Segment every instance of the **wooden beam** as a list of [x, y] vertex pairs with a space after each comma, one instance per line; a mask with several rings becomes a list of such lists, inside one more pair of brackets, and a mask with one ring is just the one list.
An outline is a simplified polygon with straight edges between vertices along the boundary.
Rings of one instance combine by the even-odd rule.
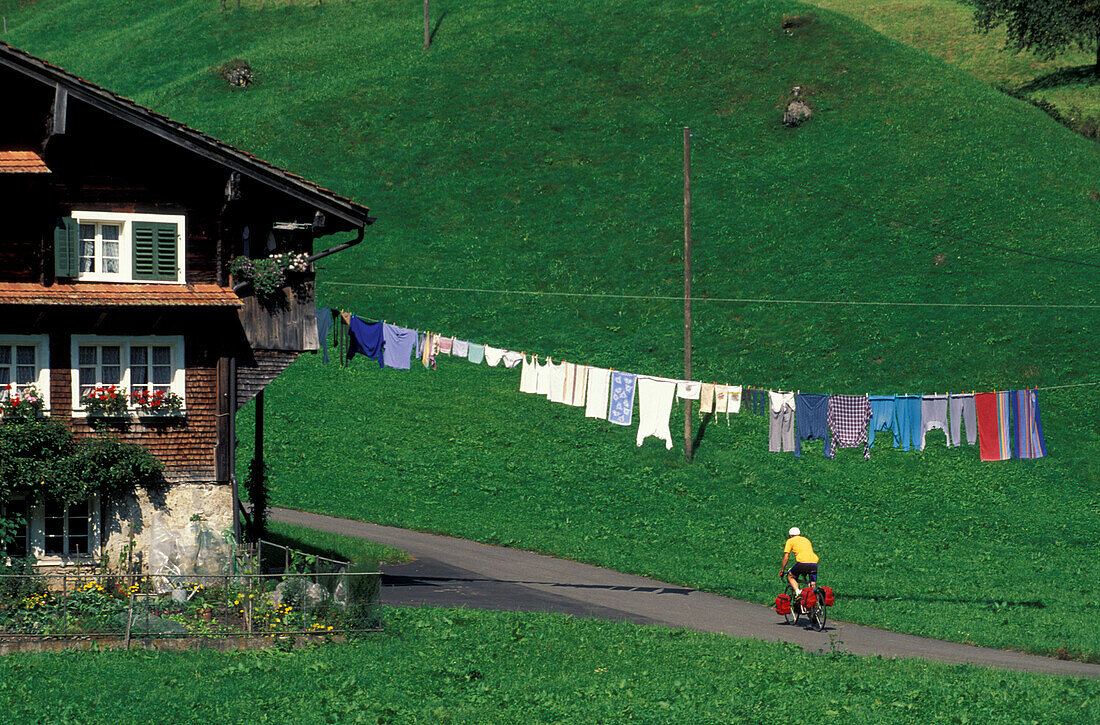
[[57, 83], [55, 86], [55, 96], [49, 124], [49, 136], [64, 135], [67, 129], [67, 120], [68, 90], [64, 85]]

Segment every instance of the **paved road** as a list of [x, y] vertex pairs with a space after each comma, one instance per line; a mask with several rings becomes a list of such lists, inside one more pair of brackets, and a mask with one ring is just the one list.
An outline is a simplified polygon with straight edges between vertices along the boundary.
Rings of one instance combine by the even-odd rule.
[[772, 608], [562, 559], [465, 540], [278, 508], [270, 510], [272, 520], [367, 539], [402, 549], [415, 558], [411, 564], [383, 567], [383, 603], [390, 605], [433, 605], [521, 611], [558, 612], [581, 616], [722, 633], [733, 636], [795, 643], [812, 652], [827, 651], [834, 645], [853, 654], [925, 659], [950, 663], [968, 663], [1005, 669], [1094, 678], [1100, 676], [1100, 666], [907, 635], [831, 620], [824, 634], [785, 624]]

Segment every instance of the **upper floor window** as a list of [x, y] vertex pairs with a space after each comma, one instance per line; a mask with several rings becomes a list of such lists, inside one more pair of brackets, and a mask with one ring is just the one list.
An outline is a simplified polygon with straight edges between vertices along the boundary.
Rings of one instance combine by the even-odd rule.
[[15, 335], [13, 336], [0, 336], [0, 400], [4, 400], [13, 395], [23, 395], [31, 388], [35, 389], [49, 408], [49, 384], [48, 337], [43, 335]]
[[185, 217], [181, 215], [146, 214], [88, 211], [73, 211], [71, 216], [60, 219], [55, 230], [55, 264], [57, 276], [90, 281], [131, 282], [183, 282], [185, 278]]

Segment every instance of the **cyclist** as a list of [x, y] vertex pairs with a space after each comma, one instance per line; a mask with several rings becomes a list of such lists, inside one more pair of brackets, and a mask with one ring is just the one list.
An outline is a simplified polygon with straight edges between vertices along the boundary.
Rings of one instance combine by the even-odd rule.
[[787, 575], [788, 580], [797, 600], [802, 591], [798, 586], [797, 576], [808, 575], [811, 589], [816, 586], [818, 562], [820, 558], [814, 553], [811, 543], [808, 538], [802, 536], [799, 527], [792, 527], [785, 545], [781, 567], [781, 575], [785, 569], [790, 553], [794, 552], [796, 562]]

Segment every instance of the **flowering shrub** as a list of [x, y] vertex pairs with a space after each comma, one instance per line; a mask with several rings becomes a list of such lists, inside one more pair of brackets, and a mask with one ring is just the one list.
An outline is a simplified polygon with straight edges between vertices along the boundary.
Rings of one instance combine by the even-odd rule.
[[113, 385], [108, 386], [99, 386], [84, 394], [81, 399], [83, 408], [89, 415], [108, 416], [123, 416], [129, 413], [126, 390]]
[[237, 257], [230, 263], [230, 271], [238, 282], [251, 282], [256, 295], [261, 301], [270, 301], [286, 284], [286, 272], [305, 272], [309, 270], [308, 253], [278, 253], [266, 259], [253, 259], [246, 257]]
[[140, 389], [133, 392], [131, 396], [132, 404], [140, 414], [151, 415], [179, 415], [183, 407], [183, 399], [178, 395], [169, 391]]
[[37, 418], [44, 408], [44, 401], [34, 386], [30, 386], [25, 389], [22, 394], [15, 392], [9, 383], [3, 389], [6, 394], [5, 398], [0, 402], [0, 416], [6, 420], [27, 419]]

